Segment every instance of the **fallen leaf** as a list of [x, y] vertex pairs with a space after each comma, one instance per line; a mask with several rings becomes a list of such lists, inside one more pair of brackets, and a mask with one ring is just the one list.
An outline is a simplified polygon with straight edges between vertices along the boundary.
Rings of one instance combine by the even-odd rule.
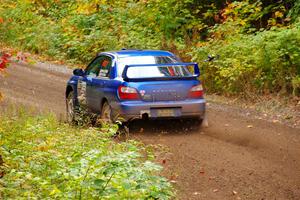
[[169, 179], [173, 181], [178, 182], [176, 180], [178, 176], [179, 175], [173, 174]]
[[214, 189], [213, 192], [215, 193], [219, 191], [218, 189]]
[[253, 125], [248, 125], [247, 128], [253, 128]]
[[288, 120], [293, 118], [293, 116], [288, 115], [287, 114], [284, 118]]
[[204, 169], [201, 169], [200, 171], [200, 175], [201, 173], [202, 175], [205, 173]]
[[233, 190], [233, 192], [232, 190], [233, 195], [237, 195], [237, 192]]

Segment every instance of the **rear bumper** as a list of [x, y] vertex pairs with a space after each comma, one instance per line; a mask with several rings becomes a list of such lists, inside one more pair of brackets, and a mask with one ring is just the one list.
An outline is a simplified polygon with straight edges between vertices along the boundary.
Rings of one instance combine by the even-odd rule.
[[166, 108], [170, 108], [175, 110], [174, 116], [166, 117], [169, 118], [193, 118], [191, 117], [203, 118], [205, 113], [206, 103], [205, 99], [189, 99], [191, 100], [175, 101], [168, 101], [154, 102], [132, 101], [116, 102], [116, 104], [112, 106], [115, 112], [119, 114], [120, 118], [126, 121], [133, 119], [142, 119], [143, 114], [147, 114], [149, 118], [163, 118], [165, 117], [158, 116], [155, 110]]

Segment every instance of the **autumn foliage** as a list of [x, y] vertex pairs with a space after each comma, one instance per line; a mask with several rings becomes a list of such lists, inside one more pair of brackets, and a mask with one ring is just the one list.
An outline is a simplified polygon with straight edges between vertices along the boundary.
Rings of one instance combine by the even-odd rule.
[[[66, 61], [73, 64], [86, 63], [97, 53], [102, 51], [117, 50], [123, 48], [148, 49], [162, 49], [169, 50], [177, 54], [186, 61], [192, 60], [198, 62], [202, 68], [202, 75], [208, 93], [215, 93], [229, 95], [241, 95], [249, 98], [255, 94], [280, 94], [294, 96], [298, 96], [300, 92], [299, 44], [300, 32], [300, 0], [259, 0], [255, 1], [249, 0], [218, 0], [214, 1], [204, 0], [149, 0], [145, 1], [125, 0], [114, 1], [98, 0], [31, 0], [23, 1], [5, 0], [0, 6], [0, 41], [10, 46], [19, 47], [24, 50], [43, 55], [58, 60]], [[220, 55], [218, 60], [212, 63], [202, 63], [207, 58], [207, 54]]]
[[9, 59], [11, 58], [11, 54], [7, 53], [2, 53], [1, 55], [0, 53], [1, 58], [0, 56], [0, 71], [6, 69], [9, 64], [10, 60]]
[[[0, 53], [0, 73], [4, 73], [3, 72], [7, 67], [9, 64], [11, 56], [11, 54], [7, 53]], [[3, 98], [3, 96], [0, 90], [0, 102]], [[1, 18], [0, 21], [1, 23]]]

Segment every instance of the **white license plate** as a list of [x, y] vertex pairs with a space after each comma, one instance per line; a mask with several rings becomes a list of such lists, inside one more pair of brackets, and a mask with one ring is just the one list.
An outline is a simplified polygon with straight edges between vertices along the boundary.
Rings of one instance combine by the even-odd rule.
[[157, 116], [160, 117], [171, 117], [175, 116], [175, 113], [173, 109], [161, 109], [157, 110]]

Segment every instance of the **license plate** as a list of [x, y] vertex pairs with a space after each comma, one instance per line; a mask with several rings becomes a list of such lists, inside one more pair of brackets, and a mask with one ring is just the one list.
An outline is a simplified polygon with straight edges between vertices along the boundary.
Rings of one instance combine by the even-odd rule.
[[173, 109], [161, 109], [157, 110], [157, 116], [160, 117], [171, 117], [175, 116], [175, 113]]

